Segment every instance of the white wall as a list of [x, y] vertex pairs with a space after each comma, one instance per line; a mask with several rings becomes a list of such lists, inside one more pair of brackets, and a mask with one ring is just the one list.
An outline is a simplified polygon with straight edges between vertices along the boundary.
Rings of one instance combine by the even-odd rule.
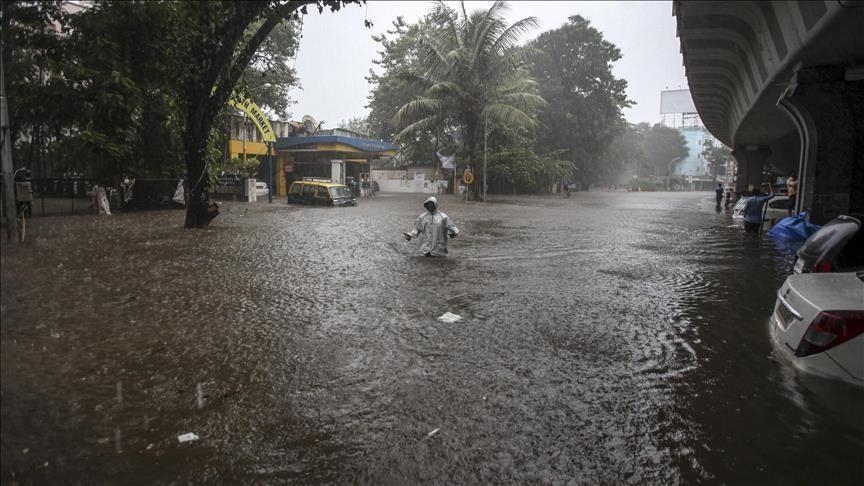
[[[381, 193], [392, 192], [437, 194], [439, 181], [432, 181], [433, 170], [426, 168], [410, 168], [406, 170], [372, 170], [372, 179], [378, 182], [379, 188]], [[416, 184], [414, 179], [416, 173], [423, 173], [424, 177], [422, 184]]]

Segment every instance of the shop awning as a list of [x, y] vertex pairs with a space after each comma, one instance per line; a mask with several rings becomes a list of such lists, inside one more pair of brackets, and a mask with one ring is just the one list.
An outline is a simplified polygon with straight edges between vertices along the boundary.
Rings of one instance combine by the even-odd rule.
[[395, 156], [399, 149], [398, 145], [387, 142], [334, 135], [319, 136], [291, 137], [278, 138], [275, 145], [278, 152], [308, 152], [312, 151], [323, 152], [342, 152], [348, 154], [362, 154], [375, 157], [382, 156]]

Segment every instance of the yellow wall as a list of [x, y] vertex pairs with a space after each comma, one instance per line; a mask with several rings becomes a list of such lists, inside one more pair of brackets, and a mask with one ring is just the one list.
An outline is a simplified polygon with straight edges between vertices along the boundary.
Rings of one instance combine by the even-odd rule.
[[276, 164], [275, 173], [276, 181], [277, 185], [276, 190], [276, 194], [280, 196], [287, 196], [286, 179], [284, 171], [284, 160], [278, 160]]
[[[247, 156], [263, 156], [268, 155], [267, 144], [262, 142], [258, 142], [246, 141], [246, 152]], [[229, 140], [229, 150], [231, 158], [242, 158], [243, 154], [243, 142], [240, 140]]]

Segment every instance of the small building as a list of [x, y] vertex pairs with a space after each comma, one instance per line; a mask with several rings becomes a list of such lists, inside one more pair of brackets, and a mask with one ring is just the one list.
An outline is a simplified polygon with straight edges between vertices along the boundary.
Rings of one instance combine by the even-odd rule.
[[282, 196], [281, 187], [303, 177], [317, 177], [328, 178], [336, 182], [347, 184], [364, 180], [371, 180], [372, 165], [377, 161], [389, 159], [398, 153], [399, 147], [391, 143], [369, 138], [362, 134], [342, 129], [319, 130], [313, 135], [300, 135], [277, 138], [276, 147], [279, 168], [277, 183]]
[[228, 157], [235, 158], [258, 157], [262, 162], [259, 172], [259, 179], [267, 182], [274, 190], [274, 195], [286, 196], [288, 187], [292, 181], [305, 177], [327, 178], [345, 184], [371, 178], [371, 166], [377, 161], [388, 160], [398, 154], [399, 146], [388, 142], [373, 139], [364, 134], [344, 129], [319, 130], [301, 122], [270, 120], [276, 139], [273, 148], [272, 160], [273, 182], [269, 174], [268, 147], [253, 123], [244, 123], [244, 116], [233, 116], [231, 123], [231, 130], [228, 145]]

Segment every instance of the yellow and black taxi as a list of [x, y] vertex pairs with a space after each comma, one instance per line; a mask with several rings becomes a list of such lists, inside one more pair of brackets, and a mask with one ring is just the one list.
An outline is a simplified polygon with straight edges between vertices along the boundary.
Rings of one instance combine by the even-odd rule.
[[287, 197], [287, 204], [294, 204], [319, 205], [340, 207], [347, 206], [356, 206], [356, 200], [348, 187], [342, 184], [335, 183], [326, 179], [304, 179], [303, 180], [295, 181], [290, 186]]

